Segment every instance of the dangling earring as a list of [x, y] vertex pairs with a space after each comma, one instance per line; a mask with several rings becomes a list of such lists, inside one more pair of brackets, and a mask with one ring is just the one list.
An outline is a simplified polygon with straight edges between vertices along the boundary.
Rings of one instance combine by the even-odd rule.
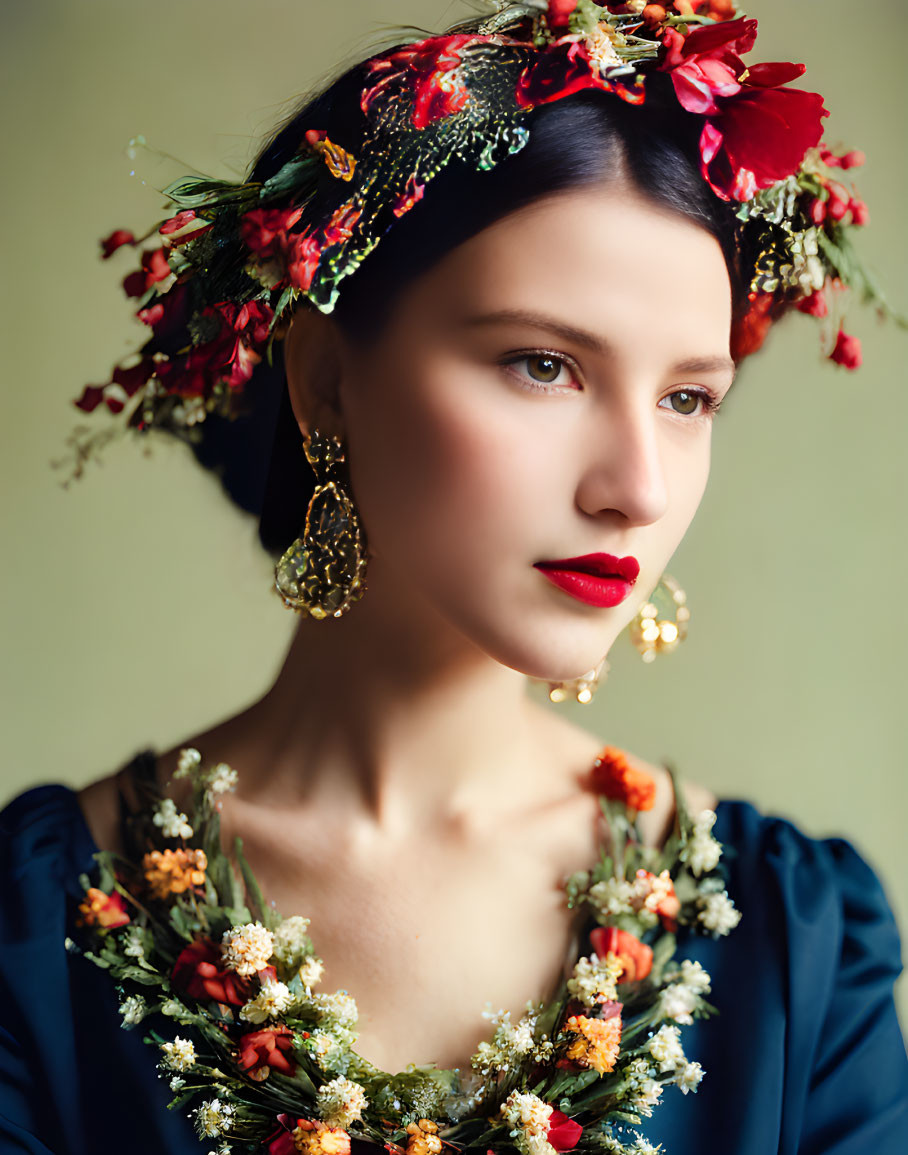
[[341, 472], [337, 467], [345, 461], [344, 447], [337, 437], [324, 435], [315, 430], [304, 441], [305, 454], [316, 476], [316, 486], [308, 506], [304, 529], [278, 562], [275, 569], [275, 585], [286, 606], [320, 619], [330, 616], [339, 617], [363, 594], [366, 565], [366, 542], [353, 501], [344, 488]]
[[[631, 640], [640, 653], [644, 662], [651, 663], [659, 654], [671, 652], [686, 638], [691, 614], [686, 604], [687, 597], [685, 592], [674, 579], [667, 574], [663, 574], [649, 601], [641, 607], [629, 626]], [[674, 618], [660, 618], [656, 598], [661, 595], [663, 600], [670, 602], [674, 612]]]
[[591, 702], [599, 685], [600, 681], [604, 681], [607, 676], [609, 668], [607, 660], [603, 659], [599, 665], [580, 677], [566, 682], [548, 682], [548, 695], [550, 700], [556, 704], [564, 701], [572, 695], [579, 704], [586, 704]]

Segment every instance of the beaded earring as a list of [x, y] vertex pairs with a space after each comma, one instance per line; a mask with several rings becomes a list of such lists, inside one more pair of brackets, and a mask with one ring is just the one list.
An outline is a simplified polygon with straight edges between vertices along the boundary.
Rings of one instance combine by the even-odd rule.
[[[644, 662], [651, 663], [660, 654], [671, 652], [686, 638], [690, 619], [686, 593], [672, 576], [663, 574], [649, 601], [642, 606], [628, 627], [632, 642], [639, 651]], [[657, 599], [670, 604], [674, 617], [661, 617]]]
[[308, 507], [303, 530], [277, 563], [275, 570], [275, 586], [286, 606], [319, 619], [342, 616], [363, 594], [366, 565], [366, 541], [353, 500], [344, 487], [344, 477], [340, 467], [345, 461], [345, 451], [341, 439], [315, 431], [303, 441], [305, 454], [316, 476], [316, 485]]

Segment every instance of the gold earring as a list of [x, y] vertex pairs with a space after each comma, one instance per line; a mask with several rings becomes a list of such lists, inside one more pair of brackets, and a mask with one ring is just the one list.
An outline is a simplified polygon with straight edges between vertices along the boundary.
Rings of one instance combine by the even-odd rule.
[[579, 678], [564, 682], [548, 682], [548, 695], [550, 700], [555, 703], [561, 703], [572, 695], [579, 704], [587, 704], [591, 702], [600, 683], [606, 679], [609, 669], [608, 660], [604, 659], [598, 665]]
[[304, 440], [304, 452], [316, 476], [316, 486], [308, 506], [304, 529], [278, 562], [275, 569], [275, 586], [285, 605], [319, 619], [342, 616], [363, 594], [366, 565], [366, 546], [365, 537], [352, 499], [343, 487], [343, 476], [338, 468], [345, 460], [344, 447], [338, 437], [324, 435], [315, 430]]
[[[663, 574], [649, 601], [642, 606], [629, 626], [631, 640], [640, 653], [644, 662], [651, 663], [659, 654], [671, 652], [686, 638], [691, 614], [686, 604], [687, 595], [677, 582], [667, 574]], [[675, 618], [659, 617], [660, 611], [656, 603], [657, 598], [670, 603]]]

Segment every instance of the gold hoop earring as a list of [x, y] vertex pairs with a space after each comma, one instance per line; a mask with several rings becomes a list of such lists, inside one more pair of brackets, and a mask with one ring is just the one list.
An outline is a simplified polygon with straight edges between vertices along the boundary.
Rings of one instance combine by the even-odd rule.
[[342, 616], [363, 594], [366, 565], [366, 541], [354, 503], [344, 488], [340, 467], [345, 461], [345, 450], [339, 438], [314, 431], [304, 441], [304, 452], [316, 476], [316, 486], [308, 506], [304, 529], [277, 563], [275, 570], [275, 586], [286, 606], [319, 619]]
[[[644, 662], [652, 663], [659, 654], [671, 652], [686, 638], [690, 619], [690, 612], [686, 604], [687, 594], [669, 574], [663, 574], [649, 601], [642, 606], [629, 626], [631, 640], [641, 655]], [[674, 613], [674, 618], [660, 616], [657, 599], [670, 603]]]
[[587, 704], [591, 702], [601, 682], [607, 678], [609, 667], [607, 660], [603, 659], [598, 666], [592, 669], [579, 678], [564, 682], [548, 682], [548, 695], [551, 702], [560, 703], [573, 696], [576, 701], [581, 704]]

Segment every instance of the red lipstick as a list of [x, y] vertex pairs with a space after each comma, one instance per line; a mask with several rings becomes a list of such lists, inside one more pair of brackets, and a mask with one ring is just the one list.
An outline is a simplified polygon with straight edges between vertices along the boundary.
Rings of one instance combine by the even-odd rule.
[[558, 588], [587, 604], [599, 607], [610, 607], [618, 605], [628, 597], [639, 573], [639, 562], [632, 556], [620, 558], [606, 553], [596, 553], [573, 558], [535, 563], [535, 567]]

